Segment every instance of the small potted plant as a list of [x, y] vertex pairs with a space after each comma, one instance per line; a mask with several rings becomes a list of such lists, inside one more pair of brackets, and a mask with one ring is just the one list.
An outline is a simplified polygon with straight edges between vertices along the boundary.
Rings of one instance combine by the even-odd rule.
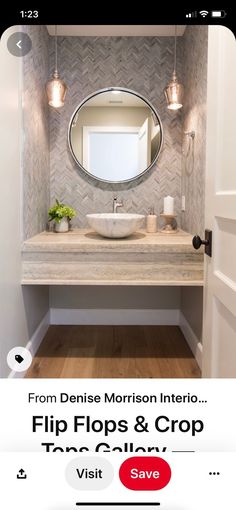
[[72, 218], [76, 216], [76, 211], [72, 208], [69, 206], [62, 203], [60, 203], [56, 198], [56, 203], [48, 210], [49, 222], [54, 220], [55, 224], [55, 232], [59, 232], [60, 233], [69, 231], [69, 223]]

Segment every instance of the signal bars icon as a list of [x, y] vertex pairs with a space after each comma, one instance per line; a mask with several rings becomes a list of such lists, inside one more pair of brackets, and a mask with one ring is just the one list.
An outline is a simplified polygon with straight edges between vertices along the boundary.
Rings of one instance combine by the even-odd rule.
[[186, 14], [186, 18], [196, 18], [197, 16], [197, 11], [196, 11]]

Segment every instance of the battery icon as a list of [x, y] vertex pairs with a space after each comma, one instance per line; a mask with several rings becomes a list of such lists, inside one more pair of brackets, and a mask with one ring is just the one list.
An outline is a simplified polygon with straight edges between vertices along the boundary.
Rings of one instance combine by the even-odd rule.
[[217, 11], [212, 11], [211, 13], [211, 17], [216, 18], [223, 18], [225, 17], [227, 13], [223, 10], [219, 10]]

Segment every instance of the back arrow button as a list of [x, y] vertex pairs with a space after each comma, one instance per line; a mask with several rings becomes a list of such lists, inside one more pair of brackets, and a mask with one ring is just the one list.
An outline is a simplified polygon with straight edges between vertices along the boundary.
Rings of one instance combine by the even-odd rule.
[[31, 39], [26, 32], [15, 32], [8, 38], [7, 43], [7, 47], [10, 53], [14, 56], [18, 57], [22, 57], [28, 54], [32, 47], [32, 43]]

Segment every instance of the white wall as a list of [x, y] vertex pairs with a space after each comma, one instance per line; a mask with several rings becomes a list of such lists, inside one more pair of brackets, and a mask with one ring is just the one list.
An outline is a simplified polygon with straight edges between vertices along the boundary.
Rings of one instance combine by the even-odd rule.
[[50, 308], [91, 309], [144, 309], [180, 309], [180, 287], [147, 287], [143, 286], [139, 287], [120, 286], [77, 286], [73, 287], [65, 286], [51, 286], [50, 291]]
[[138, 287], [126, 286], [80, 286], [76, 287], [62, 286], [52, 286], [50, 290], [50, 298], [51, 318], [52, 324], [143, 324], [164, 324], [175, 325], [179, 323], [180, 296], [180, 287], [148, 287], [142, 286]]
[[5, 377], [10, 373], [6, 361], [6, 355], [11, 348], [17, 345], [25, 346], [28, 342], [40, 322], [48, 310], [48, 288], [28, 288], [22, 289], [20, 284], [21, 272], [22, 207], [21, 194], [22, 181], [21, 170], [21, 141], [20, 137], [21, 121], [21, 100], [20, 96], [22, 59], [13, 56], [7, 51], [6, 43], [8, 38], [18, 27], [12, 27], [3, 34], [0, 45], [0, 138], [1, 142], [0, 161], [1, 189], [1, 208], [2, 212], [1, 231], [0, 268], [0, 294], [1, 298], [0, 313], [0, 341], [1, 351], [0, 376]]
[[202, 342], [202, 328], [203, 306], [203, 287], [182, 287], [181, 292], [181, 311], [199, 342]]

